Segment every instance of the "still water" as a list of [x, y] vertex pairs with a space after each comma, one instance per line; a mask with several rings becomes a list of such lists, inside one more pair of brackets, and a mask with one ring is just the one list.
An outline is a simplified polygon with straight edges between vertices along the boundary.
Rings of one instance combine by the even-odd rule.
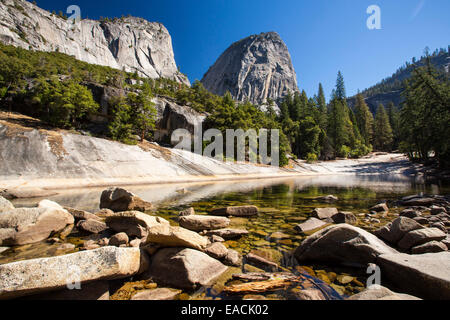
[[[431, 184], [422, 183], [411, 177], [374, 175], [362, 176], [342, 176], [324, 176], [212, 183], [176, 184], [125, 187], [129, 190], [146, 200], [154, 203], [156, 209], [151, 213], [165, 218], [175, 225], [178, 212], [192, 206], [198, 214], [207, 214], [211, 209], [227, 206], [256, 205], [261, 213], [255, 218], [231, 218], [230, 228], [245, 229], [250, 232], [248, 236], [235, 240], [225, 241], [226, 246], [237, 251], [243, 255], [252, 252], [278, 263], [284, 271], [294, 272], [306, 270], [315, 277], [316, 283], [329, 284], [334, 289], [327, 293], [330, 299], [337, 298], [336, 292], [343, 296], [348, 296], [363, 290], [368, 276], [362, 268], [345, 268], [329, 265], [313, 265], [299, 266], [293, 257], [292, 252], [307, 235], [302, 235], [293, 230], [297, 224], [305, 221], [315, 207], [335, 207], [342, 211], [354, 212], [358, 219], [357, 226], [371, 232], [394, 219], [401, 208], [390, 205], [391, 209], [388, 215], [377, 215], [369, 220], [366, 216], [370, 207], [382, 201], [387, 201], [391, 204], [403, 196], [422, 193], [429, 194], [450, 194], [450, 186], [439, 183]], [[101, 189], [85, 189], [65, 191], [49, 198], [63, 205], [94, 212], [98, 211]], [[231, 273], [262, 271], [246, 263], [245, 258], [240, 268], [233, 268], [213, 287], [203, 288], [196, 292], [187, 292], [181, 297], [201, 299], [229, 299], [243, 298], [238, 296], [228, 296], [222, 293], [223, 286], [240, 282], [230, 280]], [[60, 254], [57, 249], [57, 244], [41, 243], [14, 248], [0, 255], [0, 263]], [[303, 288], [297, 285], [285, 290], [272, 292], [264, 295], [268, 299], [296, 299], [296, 293]], [[321, 203], [312, 199], [323, 195], [336, 195], [340, 200], [332, 204]], [[16, 206], [34, 206], [40, 199], [13, 201]], [[82, 244], [82, 239], [73, 236], [65, 240], [78, 245]]]

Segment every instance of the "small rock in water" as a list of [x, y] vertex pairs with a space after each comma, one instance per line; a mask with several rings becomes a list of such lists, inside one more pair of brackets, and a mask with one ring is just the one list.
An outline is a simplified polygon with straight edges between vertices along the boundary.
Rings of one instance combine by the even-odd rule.
[[210, 214], [212, 215], [223, 216], [228, 216], [245, 217], [254, 216], [258, 214], [258, 208], [255, 206], [237, 206], [235, 207], [229, 207], [217, 209], [212, 210]]
[[159, 288], [151, 290], [147, 290], [139, 292], [132, 297], [131, 300], [173, 300], [183, 291], [179, 290], [172, 289], [166, 288]]
[[102, 232], [108, 229], [108, 226], [103, 222], [98, 220], [92, 219], [88, 219], [90, 220], [80, 220], [76, 225], [78, 229], [85, 232], [97, 234]]
[[332, 216], [333, 216], [339, 212], [337, 208], [317, 208], [313, 210], [312, 215], [314, 217], [318, 219], [325, 219], [330, 218], [331, 220]]
[[311, 218], [309, 218], [306, 222], [299, 224], [293, 228], [295, 229], [295, 230], [301, 233], [303, 233], [315, 230], [323, 227], [327, 225], [329, 223], [323, 222], [323, 221], [313, 217]]
[[369, 209], [370, 211], [381, 212], [388, 212], [389, 210], [389, 209], [386, 203], [382, 203], [378, 204], [374, 206]]
[[337, 197], [333, 195], [326, 195], [328, 196], [323, 196], [312, 199], [315, 200], [324, 202], [329, 203], [335, 202], [339, 200], [338, 197]]
[[408, 232], [398, 243], [399, 247], [405, 250], [408, 250], [413, 247], [435, 240], [440, 241], [446, 238], [446, 234], [439, 229], [435, 228], [425, 228]]
[[357, 219], [355, 215], [353, 213], [349, 212], [340, 212], [332, 216], [334, 223], [338, 224], [342, 224], [344, 223], [353, 225], [357, 223]]
[[229, 248], [227, 254], [223, 260], [223, 263], [226, 265], [231, 266], [240, 267], [242, 263], [242, 258], [238, 252], [234, 250], [230, 249]]
[[216, 243], [213, 243], [206, 248], [204, 252], [210, 256], [216, 259], [220, 259], [219, 260], [223, 258], [228, 254], [228, 250], [223, 244], [219, 242], [214, 242]]
[[101, 196], [100, 203], [100, 209], [106, 208], [116, 212], [129, 211], [135, 210], [144, 212], [152, 209], [152, 204], [149, 202], [143, 200], [137, 196], [130, 192], [122, 188], [110, 188], [103, 191]]
[[193, 207], [191, 207], [189, 208], [179, 212], [179, 217], [194, 215], [195, 215], [195, 211]]

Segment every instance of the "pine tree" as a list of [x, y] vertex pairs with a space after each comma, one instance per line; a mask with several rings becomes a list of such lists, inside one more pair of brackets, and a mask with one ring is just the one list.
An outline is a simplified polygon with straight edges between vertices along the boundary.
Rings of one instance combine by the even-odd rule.
[[392, 147], [394, 150], [398, 148], [399, 138], [399, 111], [392, 101], [388, 104], [387, 111], [387, 113], [389, 118], [389, 122], [391, 126], [393, 134], [393, 142]]
[[373, 130], [373, 116], [368, 106], [365, 102], [363, 97], [360, 93], [356, 96], [355, 113], [356, 121], [364, 144], [367, 146], [371, 145]]
[[374, 123], [374, 146], [377, 150], [384, 151], [389, 151], [393, 140], [393, 135], [388, 116], [384, 107], [382, 104], [379, 104], [377, 110]]
[[342, 100], [346, 99], [346, 92], [343, 75], [342, 74], [340, 70], [338, 73], [336, 84], [336, 89], [335, 94], [337, 98]]

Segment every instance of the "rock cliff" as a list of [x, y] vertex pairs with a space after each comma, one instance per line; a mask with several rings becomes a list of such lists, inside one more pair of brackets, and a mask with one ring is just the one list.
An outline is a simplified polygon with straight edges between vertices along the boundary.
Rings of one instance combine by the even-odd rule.
[[0, 41], [6, 44], [24, 48], [48, 52], [57, 51], [71, 55], [78, 59], [89, 63], [107, 66], [131, 72], [137, 72], [141, 75], [152, 78], [164, 77], [184, 83], [189, 84], [187, 77], [178, 71], [173, 52], [171, 37], [167, 29], [161, 23], [149, 22], [140, 18], [129, 17], [110, 21], [97, 21], [86, 19], [76, 22], [48, 12], [27, 1], [21, 0], [1, 0], [0, 5]]
[[206, 89], [218, 95], [222, 95], [229, 91], [234, 99], [241, 101], [249, 100], [251, 102], [257, 104], [263, 104], [269, 98], [276, 101], [286, 95], [289, 91], [293, 92], [298, 90], [296, 75], [287, 46], [276, 32], [270, 32], [250, 36], [231, 45], [219, 58], [203, 77], [202, 82]]

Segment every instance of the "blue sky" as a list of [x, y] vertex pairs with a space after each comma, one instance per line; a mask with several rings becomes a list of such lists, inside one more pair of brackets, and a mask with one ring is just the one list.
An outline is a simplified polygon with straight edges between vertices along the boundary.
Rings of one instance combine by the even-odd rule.
[[[176, 61], [182, 72], [187, 74], [190, 80], [201, 79], [203, 75], [219, 56], [231, 43], [253, 34], [270, 31], [277, 31], [288, 46], [296, 72], [300, 89], [305, 89], [309, 96], [317, 92], [318, 83], [322, 82], [328, 98], [334, 85], [338, 70], [343, 71], [348, 95], [352, 95], [390, 75], [399, 67], [414, 56], [421, 56], [426, 45], [432, 49], [446, 47], [450, 44], [450, 0], [281, 0], [277, 1], [259, 0], [156, 0], [114, 0], [110, 1], [62, 0], [57, 1], [37, 0], [39, 6], [48, 10], [65, 11], [68, 5], [75, 4], [81, 6], [82, 16], [97, 20], [100, 16], [113, 17], [129, 14], [160, 22], [166, 26], [172, 37]], [[381, 8], [381, 30], [367, 30], [366, 21], [369, 16], [366, 12], [367, 7], [374, 4]]]

